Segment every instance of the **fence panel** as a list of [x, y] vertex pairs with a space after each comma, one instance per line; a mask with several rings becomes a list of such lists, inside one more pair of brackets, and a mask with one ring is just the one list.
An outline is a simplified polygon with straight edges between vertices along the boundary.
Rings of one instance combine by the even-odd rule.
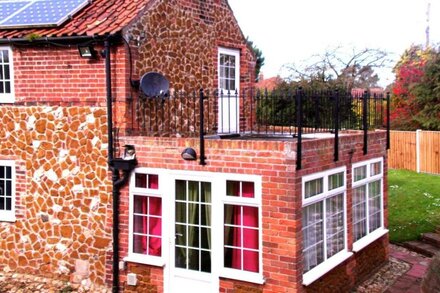
[[390, 134], [391, 147], [388, 153], [389, 161], [389, 168], [394, 169], [404, 169], [416, 171], [417, 164], [416, 163], [416, 133], [408, 131], [391, 131]]
[[430, 131], [420, 131], [420, 171], [426, 173], [440, 174], [440, 132]]
[[[417, 165], [419, 165], [419, 171], [425, 173], [440, 174], [440, 132], [430, 131], [420, 131], [416, 132], [412, 131], [391, 131], [390, 135], [391, 141], [391, 147], [388, 153], [389, 161], [389, 168], [394, 169], [405, 169], [414, 171], [418, 171]], [[417, 144], [417, 135], [419, 136]]]

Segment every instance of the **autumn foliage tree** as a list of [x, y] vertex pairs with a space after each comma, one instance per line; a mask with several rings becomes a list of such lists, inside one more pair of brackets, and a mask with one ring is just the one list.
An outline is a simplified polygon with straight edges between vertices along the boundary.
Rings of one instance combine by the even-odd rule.
[[405, 51], [401, 58], [394, 68], [396, 79], [392, 89], [392, 99], [391, 120], [392, 128], [396, 129], [407, 130], [423, 129], [430, 130], [440, 130], [440, 50], [430, 48], [424, 49], [419, 46], [413, 46]]

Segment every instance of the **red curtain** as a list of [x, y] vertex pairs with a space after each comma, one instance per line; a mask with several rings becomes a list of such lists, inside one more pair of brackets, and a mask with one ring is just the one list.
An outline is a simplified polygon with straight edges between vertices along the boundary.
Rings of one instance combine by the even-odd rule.
[[[258, 252], [248, 250], [252, 249], [258, 250], [259, 246], [258, 235], [258, 229], [250, 229], [246, 227], [258, 228], [258, 208], [254, 207], [242, 206], [234, 205], [233, 224], [240, 227], [233, 229], [233, 247], [240, 247], [243, 249], [233, 249], [232, 254], [232, 268], [254, 272], [259, 272], [259, 261]], [[254, 184], [251, 182], [242, 182], [242, 197], [253, 198], [254, 196]]]

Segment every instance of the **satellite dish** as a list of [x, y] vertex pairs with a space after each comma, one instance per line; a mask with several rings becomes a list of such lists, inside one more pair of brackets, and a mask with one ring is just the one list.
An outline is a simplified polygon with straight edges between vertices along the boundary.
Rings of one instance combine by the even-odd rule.
[[142, 91], [146, 96], [151, 97], [164, 97], [168, 95], [169, 89], [169, 82], [162, 74], [155, 72], [151, 72], [144, 74], [141, 78], [140, 83], [140, 87]]

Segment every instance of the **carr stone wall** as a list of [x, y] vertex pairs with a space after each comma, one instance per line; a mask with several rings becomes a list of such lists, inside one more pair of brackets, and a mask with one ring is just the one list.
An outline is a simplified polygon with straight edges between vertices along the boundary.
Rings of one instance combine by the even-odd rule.
[[0, 222], [0, 269], [4, 271], [12, 271], [68, 280], [75, 269], [75, 261], [84, 260], [89, 266], [89, 274], [83, 277], [97, 284], [104, 284], [106, 253], [111, 247], [111, 227], [108, 222], [112, 215], [111, 204], [111, 188], [107, 168], [107, 121], [105, 108], [95, 107], [41, 107], [1, 106], [0, 111], [0, 159], [15, 160], [17, 168], [16, 223]]
[[193, 1], [189, 0], [164, 0], [156, 1], [147, 8], [146, 13], [134, 21], [124, 30], [124, 34], [129, 41], [130, 45], [136, 53], [135, 74], [140, 76], [150, 71], [157, 71], [165, 75], [170, 81], [170, 86], [177, 90], [196, 90], [202, 87], [206, 89], [211, 88], [217, 88], [217, 82], [218, 46], [240, 50], [241, 68], [240, 72], [242, 88], [252, 86], [255, 80], [254, 71], [255, 61], [228, 3], [224, 0]]

